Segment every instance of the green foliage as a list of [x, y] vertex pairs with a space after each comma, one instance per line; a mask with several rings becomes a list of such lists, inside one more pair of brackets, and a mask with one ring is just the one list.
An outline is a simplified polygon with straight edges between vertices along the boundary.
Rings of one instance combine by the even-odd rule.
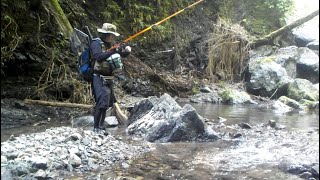
[[[242, 25], [251, 33], [258, 36], [264, 36], [277, 29], [285, 25], [285, 16], [292, 12], [294, 6], [293, 0], [257, 0], [251, 1], [253, 0], [249, 0], [229, 1], [223, 0], [220, 4], [220, 16], [221, 16], [227, 19], [238, 19], [239, 15], [241, 16], [239, 12], [240, 10], [244, 14], [241, 20]], [[241, 8], [238, 7], [241, 5]]]
[[[120, 1], [108, 1], [107, 5], [102, 13], [101, 12], [104, 22], [111, 22], [119, 27], [119, 32], [124, 32], [123, 35], [127, 37], [144, 29], [152, 25], [166, 17], [183, 8], [194, 1], [189, 0], [185, 0], [177, 1], [173, 4], [171, 0], [152, 0], [145, 2], [146, 1], [130, 0], [124, 0]], [[148, 38], [144, 38], [144, 35], [138, 36], [135, 40], [142, 42], [154, 42], [161, 41], [171, 36], [173, 29], [173, 23], [169, 20], [161, 24], [153, 27], [148, 33]], [[129, 26], [122, 26], [127, 25]]]

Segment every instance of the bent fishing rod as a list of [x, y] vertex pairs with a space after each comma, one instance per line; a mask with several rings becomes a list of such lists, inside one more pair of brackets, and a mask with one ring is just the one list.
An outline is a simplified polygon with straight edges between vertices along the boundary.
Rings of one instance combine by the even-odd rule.
[[187, 9], [188, 9], [200, 3], [201, 2], [205, 0], [200, 0], [196, 2], [178, 11], [171, 15], [148, 27], [133, 35], [121, 42], [113, 46], [109, 49], [107, 50], [111, 50], [120, 46], [121, 44], [126, 43], [131, 40], [144, 33], [148, 31], [153, 27], [158, 25], [175, 16], [181, 13], [182, 12], [183, 12]]

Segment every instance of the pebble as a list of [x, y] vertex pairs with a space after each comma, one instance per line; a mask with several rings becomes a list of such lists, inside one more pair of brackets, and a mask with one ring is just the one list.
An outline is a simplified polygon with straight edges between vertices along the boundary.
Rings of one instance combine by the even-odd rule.
[[[105, 167], [110, 167], [117, 161], [122, 162], [126, 168], [127, 162], [131, 158], [137, 156], [142, 153], [149, 151], [149, 147], [136, 146], [130, 145], [118, 140], [111, 135], [105, 136], [100, 136], [91, 131], [68, 127], [53, 127], [44, 132], [24, 135], [17, 137], [12, 136], [10, 139], [1, 143], [1, 167], [14, 171], [19, 170], [19, 175], [27, 176], [40, 179], [51, 177], [55, 177], [63, 171], [78, 172], [90, 171], [99, 167], [99, 165]], [[20, 177], [13, 173], [14, 179], [24, 179]]]

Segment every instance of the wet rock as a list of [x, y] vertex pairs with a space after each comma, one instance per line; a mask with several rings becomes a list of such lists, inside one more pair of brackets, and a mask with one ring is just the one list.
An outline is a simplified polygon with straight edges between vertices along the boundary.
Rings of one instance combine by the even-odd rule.
[[15, 101], [14, 106], [19, 109], [29, 110], [29, 109], [23, 102], [19, 101]]
[[247, 123], [239, 123], [238, 126], [244, 129], [252, 129], [252, 126]]
[[105, 118], [105, 123], [106, 127], [115, 127], [119, 125], [119, 123], [116, 117], [114, 116], [110, 116]]
[[305, 79], [300, 79], [298, 78], [293, 80], [293, 82], [289, 84], [288, 89], [288, 97], [297, 101], [299, 101], [303, 99], [306, 99], [312, 101], [318, 101], [319, 99], [319, 90], [316, 89], [311, 82]]
[[268, 124], [269, 124], [270, 127], [275, 128], [276, 126], [276, 121], [274, 120], [269, 120]]
[[281, 102], [277, 100], [278, 101], [276, 101], [272, 104], [272, 108], [275, 113], [279, 114], [283, 114], [291, 111], [292, 109], [292, 108]]
[[159, 98], [151, 97], [142, 101], [134, 107], [131, 113], [133, 115], [128, 118], [129, 124], [128, 128], [126, 130], [127, 133], [132, 134], [143, 137], [148, 141], [153, 142], [191, 141], [204, 139], [209, 140], [215, 140], [219, 138], [217, 134], [209, 127], [205, 124], [204, 120], [196, 111], [191, 105], [187, 104], [181, 108], [173, 98], [169, 94], [165, 94]]
[[226, 89], [219, 93], [219, 94], [222, 98], [222, 102], [229, 104], [258, 104], [252, 100], [249, 94], [243, 91], [233, 90], [235, 89]]
[[295, 109], [302, 110], [304, 109], [300, 103], [296, 101], [285, 96], [281, 96], [278, 100], [283, 103], [289, 106], [290, 107], [294, 108]]
[[242, 134], [240, 133], [236, 133], [235, 136], [234, 134], [232, 138], [235, 138], [233, 139], [237, 138], [242, 137]]
[[211, 93], [212, 91], [209, 87], [205, 86], [206, 87], [201, 87], [200, 90], [200, 92], [207, 93]]
[[92, 126], [94, 121], [94, 117], [92, 116], [83, 116], [81, 117], [73, 118], [71, 124], [72, 122], [73, 127], [86, 126]]

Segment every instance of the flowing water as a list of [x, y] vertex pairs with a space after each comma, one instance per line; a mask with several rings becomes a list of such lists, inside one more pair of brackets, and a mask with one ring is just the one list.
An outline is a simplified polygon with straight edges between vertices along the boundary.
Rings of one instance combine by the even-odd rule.
[[[128, 164], [119, 164], [110, 170], [104, 170], [79, 176], [75, 175], [63, 178], [68, 179], [136, 179], [191, 179], [195, 180], [218, 179], [234, 179], [238, 180], [247, 179], [281, 179], [285, 180], [290, 179], [303, 179], [296, 175], [288, 173], [288, 168], [296, 166], [319, 164], [319, 112], [297, 113], [278, 114], [270, 110], [259, 108], [255, 106], [204, 104], [192, 104], [199, 114], [207, 119], [209, 124], [221, 125], [226, 130], [235, 130], [236, 124], [243, 123], [247, 123], [251, 125], [253, 129], [244, 129], [238, 128], [236, 132], [242, 135], [238, 138], [232, 138], [225, 136], [221, 139], [214, 142], [199, 143], [195, 142], [159, 143], [152, 144], [153, 150], [150, 152], [132, 161]], [[23, 129], [14, 129], [9, 132], [2, 132], [1, 137], [1, 141], [10, 134], [30, 133], [36, 131], [40, 131], [45, 128], [36, 129], [24, 127]], [[117, 136], [122, 136], [124, 141], [129, 141], [132, 143], [145, 143], [125, 135], [124, 129], [109, 129], [110, 133]], [[270, 120], [275, 120], [278, 125], [285, 126], [286, 128], [278, 130], [265, 125]]]

